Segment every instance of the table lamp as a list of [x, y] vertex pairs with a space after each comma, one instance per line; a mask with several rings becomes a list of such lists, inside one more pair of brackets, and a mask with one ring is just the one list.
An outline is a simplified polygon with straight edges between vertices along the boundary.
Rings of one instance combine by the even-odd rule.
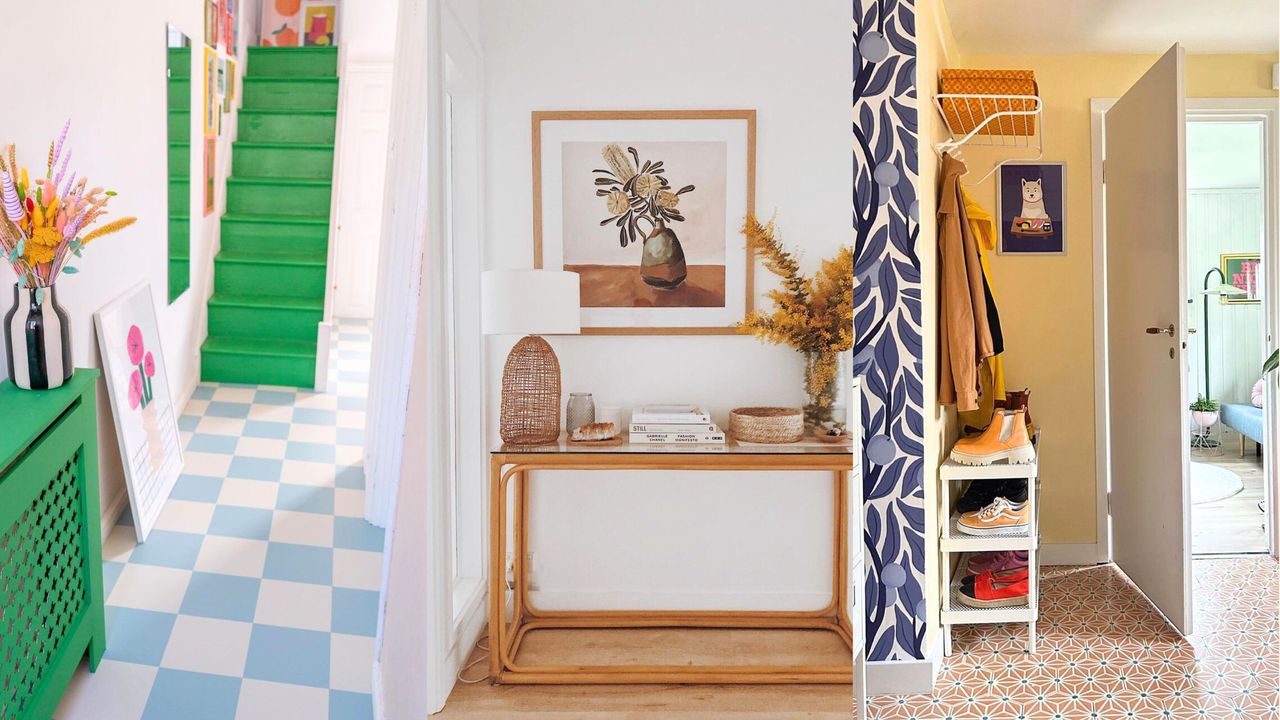
[[524, 334], [510, 351], [503, 370], [500, 421], [500, 435], [504, 443], [515, 445], [539, 445], [557, 442], [560, 433], [561, 379], [558, 358], [549, 343], [540, 334], [580, 334], [580, 282], [578, 273], [546, 270], [497, 270], [482, 272], [482, 328], [486, 335]]

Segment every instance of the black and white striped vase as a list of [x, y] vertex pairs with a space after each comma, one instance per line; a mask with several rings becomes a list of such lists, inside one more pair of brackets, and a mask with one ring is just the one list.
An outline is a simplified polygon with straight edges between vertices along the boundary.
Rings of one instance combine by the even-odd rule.
[[70, 317], [58, 303], [56, 287], [51, 286], [40, 290], [14, 285], [14, 305], [4, 317], [3, 325], [8, 375], [15, 385], [24, 389], [41, 390], [59, 387], [72, 377], [73, 367], [71, 358]]

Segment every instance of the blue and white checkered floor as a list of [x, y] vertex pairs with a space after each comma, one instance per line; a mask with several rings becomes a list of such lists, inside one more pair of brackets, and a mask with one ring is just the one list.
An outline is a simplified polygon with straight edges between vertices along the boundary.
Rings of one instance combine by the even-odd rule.
[[382, 562], [383, 531], [365, 522], [362, 453], [371, 334], [367, 323], [340, 320], [331, 353], [330, 394], [254, 386], [201, 384], [179, 420], [185, 447], [185, 470], [146, 544], [136, 546], [133, 527], [118, 525], [103, 546], [108, 642], [103, 662], [94, 674], [82, 662], [55, 716], [59, 720], [244, 720], [294, 718], [371, 719], [370, 683]]

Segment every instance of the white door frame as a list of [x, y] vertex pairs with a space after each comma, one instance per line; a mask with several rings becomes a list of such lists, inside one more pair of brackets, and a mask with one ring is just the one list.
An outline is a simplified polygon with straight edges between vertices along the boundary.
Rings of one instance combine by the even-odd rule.
[[[1096, 562], [1103, 563], [1112, 561], [1109, 502], [1110, 483], [1110, 435], [1107, 411], [1107, 366], [1105, 200], [1103, 191], [1103, 115], [1116, 102], [1116, 98], [1094, 98], [1090, 100], [1091, 122], [1091, 150], [1094, 313], [1096, 462], [1097, 486], [1096, 511]], [[1275, 96], [1249, 98], [1186, 98], [1188, 116], [1243, 113], [1263, 116], [1265, 125], [1264, 196], [1268, 198], [1264, 255], [1272, 266], [1280, 264], [1280, 223], [1276, 197], [1280, 171], [1280, 115]], [[1274, 446], [1280, 443], [1271, 443], [1265, 458], [1264, 486], [1267, 499], [1269, 544], [1272, 557], [1280, 558], [1280, 487], [1280, 463], [1276, 462]], [[1280, 272], [1266, 271], [1264, 278], [1267, 296], [1267, 347], [1272, 350], [1280, 333]], [[1280, 426], [1275, 382], [1266, 384], [1265, 415], [1272, 438]]]

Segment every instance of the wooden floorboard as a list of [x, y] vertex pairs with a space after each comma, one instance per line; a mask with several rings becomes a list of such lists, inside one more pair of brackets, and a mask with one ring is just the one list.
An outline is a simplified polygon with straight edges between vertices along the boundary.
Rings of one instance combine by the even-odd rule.
[[[567, 720], [645, 718], [684, 720], [772, 720], [780, 718], [849, 718], [851, 709], [851, 687], [839, 685], [753, 686], [690, 685], [493, 686], [486, 680], [476, 684], [458, 683], [441, 713], [433, 717], [448, 720], [504, 720], [508, 718], [536, 718], [540, 720]], [[830, 632], [762, 630], [677, 630], [657, 628], [630, 630], [543, 630], [529, 633], [517, 661], [702, 664], [777, 663], [811, 662], [838, 664], [850, 662], [848, 649], [838, 637]], [[463, 674], [467, 679], [483, 678], [487, 665], [482, 663]], [[470, 659], [485, 657], [485, 652], [477, 648]]]
[[1264, 527], [1264, 513], [1259, 510], [1259, 504], [1264, 498], [1263, 459], [1254, 454], [1254, 443], [1250, 440], [1244, 458], [1239, 455], [1238, 437], [1233, 434], [1228, 438], [1225, 433], [1220, 456], [1203, 455], [1199, 450], [1193, 453], [1192, 460], [1228, 469], [1240, 476], [1244, 485], [1243, 490], [1232, 497], [1212, 503], [1192, 506], [1192, 548], [1195, 555], [1214, 554], [1260, 553], [1267, 551]]

